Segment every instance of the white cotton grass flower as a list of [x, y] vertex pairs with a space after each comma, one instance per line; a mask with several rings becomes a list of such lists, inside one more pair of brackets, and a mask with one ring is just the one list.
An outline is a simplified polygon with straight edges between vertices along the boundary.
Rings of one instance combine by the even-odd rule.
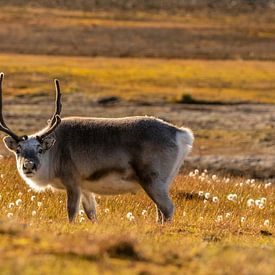
[[83, 212], [85, 211], [81, 209], [79, 212], [79, 215], [83, 216], [85, 212]]
[[36, 216], [37, 213], [34, 209], [31, 214], [32, 214], [33, 217]]
[[126, 216], [126, 217], [129, 221], [133, 221], [135, 218], [132, 213], [133, 212], [128, 212]]
[[254, 199], [251, 199], [251, 198], [247, 200], [247, 205], [248, 207], [252, 207], [256, 204], [255, 203]]
[[216, 219], [216, 222], [222, 222], [223, 220], [223, 216], [222, 215], [218, 215]]
[[189, 177], [194, 178], [192, 177], [196, 177], [196, 174], [194, 172], [190, 172], [189, 175]]
[[270, 225], [270, 221], [267, 219], [266, 219], [263, 224], [265, 226], [269, 226]]
[[8, 212], [10, 213], [7, 213], [7, 216], [10, 220], [13, 216], [13, 213], [12, 212]]
[[203, 191], [199, 191], [198, 194], [201, 198], [204, 194], [204, 192]]
[[37, 206], [40, 207], [42, 206], [42, 202], [38, 201], [40, 202], [37, 202]]
[[214, 173], [214, 175], [212, 175], [212, 179], [214, 182], [217, 178], [217, 177]]
[[35, 195], [31, 196], [31, 201], [34, 201], [35, 200], [35, 196], [33, 196]]
[[215, 195], [212, 199], [213, 204], [214, 203], [218, 203], [219, 202], [219, 198], [216, 196]]
[[267, 199], [264, 197], [263, 197], [260, 199], [261, 203], [262, 204], [266, 204]]
[[264, 209], [265, 206], [263, 206], [265, 205], [261, 203], [258, 207], [260, 208], [258, 209]]
[[15, 203], [18, 207], [19, 206], [22, 204], [22, 199], [17, 199]]
[[231, 215], [231, 213], [227, 212], [225, 215], [226, 218], [229, 218]]
[[255, 200], [255, 205], [258, 206], [261, 204], [261, 200], [260, 199], [256, 199], [258, 200]]
[[84, 217], [80, 217], [80, 223], [81, 223], [86, 220], [85, 219]]
[[111, 211], [107, 208], [105, 209], [104, 210], [104, 211], [106, 214], [110, 212]]
[[195, 175], [198, 175], [199, 174], [199, 170], [197, 169], [195, 169], [194, 172]]
[[205, 193], [204, 197], [206, 198], [204, 199], [209, 199], [210, 197], [210, 193], [208, 191], [207, 193]]
[[227, 197], [227, 199], [231, 201], [233, 199], [232, 194], [228, 194]]
[[12, 202], [10, 204], [9, 202], [8, 208], [12, 208], [16, 205]]
[[126, 215], [127, 219], [128, 219], [132, 216], [133, 216], [132, 212], [128, 212]]
[[245, 217], [241, 217], [241, 220], [240, 218], [241, 223], [244, 223], [245, 221]]
[[237, 199], [237, 194], [228, 194], [227, 197], [228, 200], [231, 201], [236, 201]]

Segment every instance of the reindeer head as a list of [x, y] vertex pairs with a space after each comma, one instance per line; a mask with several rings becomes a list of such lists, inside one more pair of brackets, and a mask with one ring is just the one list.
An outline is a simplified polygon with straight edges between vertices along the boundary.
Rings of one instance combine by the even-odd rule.
[[32, 177], [39, 170], [43, 163], [43, 157], [46, 152], [53, 146], [55, 142], [55, 138], [50, 134], [54, 131], [61, 121], [60, 115], [62, 106], [61, 101], [61, 95], [60, 88], [58, 80], [55, 80], [56, 94], [55, 108], [55, 112], [52, 117], [48, 122], [48, 126], [37, 135], [33, 135], [27, 136], [28, 135], [20, 136], [16, 135], [13, 131], [11, 131], [4, 121], [2, 109], [2, 84], [4, 75], [2, 72], [0, 75], [0, 131], [4, 132], [9, 135], [3, 138], [6, 147], [15, 154], [17, 163], [17, 168], [21, 174], [27, 177]]

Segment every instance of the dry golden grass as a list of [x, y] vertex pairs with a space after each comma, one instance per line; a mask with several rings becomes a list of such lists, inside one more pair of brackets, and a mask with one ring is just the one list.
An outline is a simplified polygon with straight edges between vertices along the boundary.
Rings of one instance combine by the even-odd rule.
[[0, 17], [1, 22], [0, 41], [0, 53], [18, 53], [72, 56], [145, 57], [157, 58], [219, 59], [275, 60], [274, 50], [275, 34], [274, 13], [271, 9], [259, 10], [255, 8], [253, 12], [235, 13], [225, 13], [221, 11], [197, 10], [190, 11], [180, 10], [173, 14], [163, 11], [140, 11], [135, 8], [126, 11], [111, 9], [107, 10], [81, 11], [74, 9], [69, 11], [57, 5], [60, 9], [30, 8], [25, 5], [20, 6], [22, 7], [2, 5]]
[[64, 92], [83, 92], [91, 96], [115, 95], [127, 99], [156, 99], [172, 101], [179, 99], [185, 94], [189, 94], [198, 99], [229, 101], [245, 101], [275, 103], [275, 87], [274, 62], [256, 61], [214, 61], [200, 60], [188, 61], [184, 60], [142, 59], [91, 58], [75, 57], [58, 57], [26, 55], [2, 55], [0, 57], [1, 70], [6, 73], [8, 86], [6, 92], [13, 95], [33, 93], [43, 94], [52, 89], [50, 79], [56, 77], [60, 78]]
[[[179, 175], [175, 180], [171, 192], [176, 208], [175, 217], [172, 223], [163, 226], [155, 224], [155, 210], [152, 203], [143, 192], [137, 195], [128, 195], [98, 198], [98, 214], [99, 224], [91, 224], [81, 212], [75, 224], [67, 224], [65, 194], [58, 192], [33, 193], [22, 181], [17, 174], [13, 160], [5, 158], [0, 161], [0, 195], [0, 210], [0, 272], [6, 274], [43, 274], [48, 273], [61, 274], [155, 274], [160, 272], [167, 274], [274, 274], [274, 258], [275, 254], [274, 239], [274, 205], [275, 197], [274, 186], [267, 183], [244, 179], [226, 178], [196, 171]], [[248, 200], [253, 199], [255, 204], [248, 206]]]

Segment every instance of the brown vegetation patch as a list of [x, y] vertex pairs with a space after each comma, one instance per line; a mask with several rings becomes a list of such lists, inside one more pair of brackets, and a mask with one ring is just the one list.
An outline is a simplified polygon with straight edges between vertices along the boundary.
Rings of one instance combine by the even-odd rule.
[[4, 7], [5, 12], [0, 15], [1, 23], [0, 37], [1, 41], [0, 48], [1, 53], [16, 53], [73, 56], [139, 57], [195, 59], [231, 59], [274, 60], [275, 25], [269, 22], [274, 22], [274, 12], [268, 10], [238, 15], [227, 15], [223, 17], [217, 13], [210, 14], [204, 11], [194, 12], [190, 15], [183, 12], [175, 16], [164, 13], [156, 14], [148, 12], [140, 19], [134, 10], [128, 14], [119, 12], [108, 14], [102, 12], [80, 13], [82, 12], [48, 9], [18, 8]]
[[[56, 241], [58, 242], [57, 249], [52, 252], [56, 254], [67, 255], [77, 257], [84, 258], [88, 260], [96, 260], [101, 258], [106, 255], [112, 258], [116, 258], [137, 261], [146, 260], [142, 253], [137, 247], [137, 241], [133, 239], [128, 236], [121, 236], [123, 235], [115, 236], [110, 236], [103, 238], [94, 238], [90, 236], [85, 234], [84, 236], [77, 235], [72, 237], [72, 239], [69, 243], [66, 236], [66, 245], [64, 245], [62, 238]], [[77, 237], [77, 243], [75, 241]]]
[[22, 233], [26, 230], [27, 227], [26, 224], [20, 223], [18, 223], [14, 221], [4, 220], [0, 220], [0, 235], [11, 235], [13, 236], [18, 235]]

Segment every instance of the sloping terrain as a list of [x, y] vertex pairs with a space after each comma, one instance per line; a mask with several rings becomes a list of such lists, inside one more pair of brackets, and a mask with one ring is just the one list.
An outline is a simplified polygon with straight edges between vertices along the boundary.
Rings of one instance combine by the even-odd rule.
[[270, 9], [237, 14], [226, 14], [216, 11], [198, 10], [191, 13], [180, 9], [178, 14], [170, 13], [163, 11], [156, 12], [132, 10], [94, 11], [82, 11], [8, 6], [2, 6], [0, 14], [1, 27], [0, 32], [0, 52], [12, 53], [83, 56], [130, 57], [136, 57], [196, 59], [235, 59], [264, 60], [275, 60], [274, 46], [275, 42], [275, 20], [274, 11]]

